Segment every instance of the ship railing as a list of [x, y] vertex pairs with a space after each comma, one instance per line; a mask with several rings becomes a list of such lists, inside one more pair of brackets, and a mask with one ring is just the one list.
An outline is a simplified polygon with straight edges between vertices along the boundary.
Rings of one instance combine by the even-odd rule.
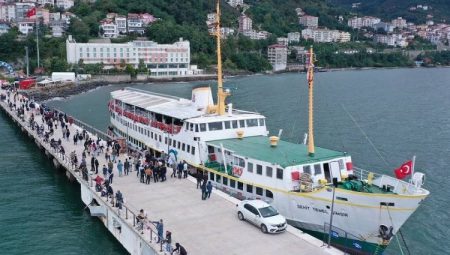
[[166, 98], [169, 98], [177, 100], [183, 99], [185, 98], [182, 98], [170, 95], [163, 94], [140, 89], [129, 87], [127, 87], [124, 89], [134, 91], [146, 94], [158, 96]]
[[375, 185], [384, 190], [390, 191], [397, 194], [402, 195], [411, 195], [424, 193], [422, 189], [417, 187], [413, 184], [384, 174], [378, 174], [370, 171], [355, 167], [353, 167], [353, 174], [359, 179], [368, 183], [370, 182]]
[[344, 247], [352, 247], [355, 249], [361, 249], [363, 244], [362, 245], [363, 240], [352, 234], [340, 228], [333, 226], [331, 226], [331, 232], [330, 229], [330, 224], [328, 223], [324, 223], [323, 230], [323, 245], [326, 245], [328, 242], [328, 237], [330, 233], [331, 235], [330, 244], [332, 245], [336, 243]]

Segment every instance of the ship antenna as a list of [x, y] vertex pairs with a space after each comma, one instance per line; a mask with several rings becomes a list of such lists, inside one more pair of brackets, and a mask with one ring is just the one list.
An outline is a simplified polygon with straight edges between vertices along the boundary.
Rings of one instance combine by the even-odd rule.
[[313, 96], [314, 74], [314, 57], [313, 48], [311, 45], [309, 52], [309, 60], [307, 74], [309, 102], [309, 116], [308, 125], [309, 123], [308, 132], [308, 154], [310, 157], [314, 157], [315, 149], [314, 145], [313, 126]]
[[222, 68], [221, 45], [221, 40], [220, 17], [220, 0], [216, 0], [216, 31], [215, 31], [217, 47], [217, 81], [218, 85], [217, 98], [217, 111], [218, 115], [224, 115], [225, 113], [225, 100], [229, 93], [224, 91], [223, 88], [223, 79]]

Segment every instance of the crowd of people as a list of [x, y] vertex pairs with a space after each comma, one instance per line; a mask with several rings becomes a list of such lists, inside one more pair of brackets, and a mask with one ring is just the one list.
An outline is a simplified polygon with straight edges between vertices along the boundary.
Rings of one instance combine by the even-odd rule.
[[[121, 146], [117, 141], [113, 140], [104, 141], [99, 138], [90, 137], [88, 132], [83, 129], [75, 129], [75, 133], [71, 136], [70, 128], [73, 123], [73, 119], [62, 112], [50, 109], [44, 105], [39, 105], [24, 97], [20, 97], [14, 91], [8, 90], [6, 98], [3, 94], [1, 99], [7, 102], [10, 110], [15, 110], [20, 119], [25, 122], [25, 113], [29, 113], [28, 124], [31, 129], [57, 152], [64, 161], [66, 153], [62, 142], [72, 140], [74, 145], [84, 145], [80, 156], [76, 150], [71, 151], [67, 160], [75, 171], [80, 171], [84, 180], [88, 182], [91, 175], [97, 175], [92, 180], [95, 184], [95, 191], [111, 202], [112, 206], [122, 210], [124, 203], [124, 195], [118, 190], [114, 194], [113, 184], [115, 168], [119, 177], [130, 175], [134, 168], [137, 177], [141, 183], [148, 185], [152, 182], [166, 182], [168, 168], [173, 168], [170, 178], [188, 178], [188, 164], [184, 161], [177, 162], [167, 156], [156, 157], [148, 153], [133, 151], [123, 162], [120, 158]], [[172, 234], [169, 230], [164, 233], [163, 220], [155, 221], [149, 221], [142, 208], [136, 217], [138, 230], [143, 232], [145, 226], [150, 229], [149, 224], [153, 224], [157, 234], [157, 243], [163, 243], [166, 253], [172, 254], [176, 252], [182, 255], [187, 255], [186, 249], [177, 242], [174, 249], [172, 245]], [[202, 199], [209, 198], [212, 187], [211, 182], [207, 182], [207, 175], [202, 176], [201, 184], [202, 192]], [[102, 165], [103, 178], [99, 174], [99, 158], [102, 153], [108, 163]], [[54, 130], [61, 129], [60, 137]], [[41, 116], [41, 125], [36, 119]], [[89, 159], [90, 169], [87, 164]]]

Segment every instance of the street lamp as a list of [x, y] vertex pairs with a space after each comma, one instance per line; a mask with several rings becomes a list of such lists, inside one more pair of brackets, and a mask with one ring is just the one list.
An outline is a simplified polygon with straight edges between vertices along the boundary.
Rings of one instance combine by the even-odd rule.
[[337, 185], [337, 178], [333, 178], [332, 189], [332, 200], [330, 216], [329, 227], [328, 246], [326, 247], [330, 248], [331, 242], [332, 229], [333, 217], [334, 210], [335, 196], [335, 189]]

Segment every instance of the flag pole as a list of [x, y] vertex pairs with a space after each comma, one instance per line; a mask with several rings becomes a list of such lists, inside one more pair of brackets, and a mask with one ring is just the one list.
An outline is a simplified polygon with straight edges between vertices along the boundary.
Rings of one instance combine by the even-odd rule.
[[37, 12], [36, 15], [36, 39], [37, 55], [37, 64], [38, 70], [40, 66], [40, 62], [39, 45], [39, 26]]
[[414, 174], [415, 162], [416, 156], [414, 155], [412, 159], [411, 175], [410, 179], [412, 183], [413, 176]]

